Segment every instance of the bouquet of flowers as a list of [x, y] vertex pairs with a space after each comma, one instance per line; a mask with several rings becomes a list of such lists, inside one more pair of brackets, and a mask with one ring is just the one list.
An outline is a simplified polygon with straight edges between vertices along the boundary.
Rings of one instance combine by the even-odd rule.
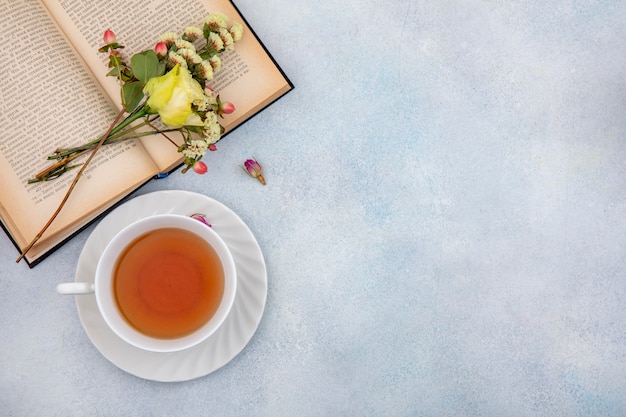
[[[80, 168], [58, 207], [46, 224], [23, 251], [17, 261], [18, 263], [40, 238], [61, 211], [84, 171], [98, 150], [103, 146], [158, 133], [171, 142], [184, 157], [183, 173], [190, 169], [203, 175], [208, 169], [201, 159], [208, 150], [215, 150], [215, 144], [220, 138], [224, 130], [219, 121], [223, 114], [231, 113], [236, 109], [232, 103], [222, 101], [207, 84], [222, 67], [220, 54], [234, 49], [234, 44], [242, 38], [243, 26], [239, 23], [230, 23], [228, 17], [220, 13], [212, 13], [205, 18], [201, 27], [187, 27], [182, 34], [171, 32], [163, 34], [153, 48], [132, 55], [129, 62], [124, 59], [120, 50], [125, 47], [119, 44], [113, 31], [106, 29], [103, 38], [105, 44], [98, 51], [108, 54], [109, 75], [118, 78], [120, 86], [122, 108], [107, 130], [101, 137], [76, 147], [57, 149], [48, 159], [55, 162], [37, 175], [28, 183], [47, 181], [57, 178], [76, 167]], [[260, 166], [247, 173], [261, 180]], [[182, 137], [178, 144], [168, 136], [177, 131]], [[76, 163], [77, 157], [89, 155], [83, 163]]]
[[[107, 75], [119, 79], [123, 109], [104, 136], [79, 146], [58, 149], [47, 158], [55, 162], [28, 182], [39, 182], [54, 179], [82, 164], [74, 164], [75, 159], [102, 146], [157, 133], [171, 142], [184, 157], [184, 172], [191, 168], [198, 173], [206, 173], [207, 167], [201, 160], [208, 149], [213, 151], [224, 130], [218, 121], [222, 115], [231, 113], [236, 109], [232, 103], [222, 101], [207, 84], [222, 67], [220, 54], [234, 49], [234, 44], [242, 38], [243, 26], [236, 22], [231, 24], [226, 16], [220, 13], [212, 13], [205, 18], [202, 27], [188, 26], [182, 34], [171, 32], [163, 34], [152, 49], [133, 54], [128, 64], [123, 58], [120, 50], [125, 47], [119, 44], [113, 31], [106, 30], [103, 37], [105, 44], [99, 51], [108, 54], [110, 71]], [[168, 135], [177, 131], [182, 137], [182, 142], [179, 146]]]

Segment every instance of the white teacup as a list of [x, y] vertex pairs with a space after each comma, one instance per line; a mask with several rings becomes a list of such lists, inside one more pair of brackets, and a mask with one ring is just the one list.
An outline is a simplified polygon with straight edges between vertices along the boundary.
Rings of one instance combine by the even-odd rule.
[[[172, 352], [190, 348], [209, 338], [222, 324], [231, 310], [236, 294], [237, 280], [235, 263], [228, 247], [217, 233], [201, 222], [186, 216], [171, 214], [161, 214], [138, 220], [117, 233], [104, 250], [97, 265], [94, 283], [76, 282], [58, 284], [57, 289], [58, 294], [95, 294], [98, 308], [106, 323], [115, 334], [128, 343], [143, 350], [158, 352]], [[223, 280], [223, 292], [219, 297], [220, 269], [221, 265]]]

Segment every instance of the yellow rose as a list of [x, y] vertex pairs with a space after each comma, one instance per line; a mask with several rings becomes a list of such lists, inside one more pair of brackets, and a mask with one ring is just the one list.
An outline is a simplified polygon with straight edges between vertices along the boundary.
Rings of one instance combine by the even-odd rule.
[[202, 126], [203, 123], [199, 115], [193, 111], [191, 106], [192, 102], [203, 99], [204, 95], [203, 89], [200, 85], [191, 75], [187, 69], [177, 65], [168, 72], [162, 76], [152, 78], [145, 85], [144, 90], [149, 96], [147, 103], [151, 113], [159, 113], [161, 119], [164, 124], [170, 126]]

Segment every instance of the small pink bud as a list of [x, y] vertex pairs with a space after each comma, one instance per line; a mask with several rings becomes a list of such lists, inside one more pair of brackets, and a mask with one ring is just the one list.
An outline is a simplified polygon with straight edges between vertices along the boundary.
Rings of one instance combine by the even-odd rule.
[[165, 56], [167, 54], [168, 50], [167, 45], [163, 42], [159, 42], [155, 45], [154, 49], [154, 51], [157, 55], [161, 56]]
[[220, 114], [230, 114], [234, 112], [235, 111], [235, 107], [233, 103], [229, 102], [222, 102], [221, 105]]
[[208, 148], [211, 151], [217, 151], [217, 146], [214, 144], [210, 144]]
[[234, 112], [235, 111], [235, 107], [233, 103], [229, 102], [225, 102], [221, 101], [219, 94], [216, 97], [216, 106], [213, 107], [216, 109], [216, 113], [221, 117], [225, 114], [230, 114]]
[[116, 43], [116, 36], [114, 33], [114, 32], [109, 29], [108, 29], [104, 32], [103, 39], [105, 43], [105, 44], [110, 45]]
[[262, 174], [263, 170], [261, 165], [254, 159], [249, 159], [244, 162], [244, 169], [251, 177], [256, 178], [264, 185], [266, 185], [266, 182]]
[[191, 217], [194, 219], [199, 221], [209, 227], [213, 227], [212, 226], [207, 220], [204, 214], [195, 213], [190, 216]]
[[201, 161], [197, 161], [193, 164], [192, 169], [198, 174], [205, 174], [208, 170], [208, 169], [205, 163]]

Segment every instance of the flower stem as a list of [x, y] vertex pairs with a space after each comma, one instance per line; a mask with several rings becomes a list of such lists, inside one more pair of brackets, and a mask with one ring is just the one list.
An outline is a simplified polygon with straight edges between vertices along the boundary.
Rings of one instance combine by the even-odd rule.
[[[149, 123], [147, 121], [134, 126], [128, 126], [134, 121], [145, 116], [148, 112], [145, 106], [136, 110], [127, 116], [122, 122], [110, 129], [108, 134], [86, 144], [72, 148], [61, 149], [57, 149], [54, 154], [48, 157], [48, 160], [57, 160], [57, 162], [40, 172], [36, 174], [34, 178], [29, 180], [28, 183], [33, 183], [55, 179], [64, 174], [68, 169], [67, 164], [79, 156], [96, 147], [146, 135], [145, 133], [141, 133], [128, 136], [128, 133], [135, 131], [138, 128]], [[104, 136], [105, 140], [101, 141]]]
[[[180, 128], [174, 129], [160, 130], [151, 124], [149, 120], [145, 123], [149, 126], [156, 132], [159, 133], [172, 144], [178, 148], [178, 145], [167, 135], [164, 133], [175, 131], [180, 131]], [[155, 132], [150, 133], [152, 134]]]
[[109, 127], [96, 146], [91, 152], [88, 158], [76, 175], [73, 181], [70, 185], [65, 195], [56, 210], [48, 221], [21, 253], [17, 259], [15, 263], [19, 263], [42, 236], [56, 218], [61, 211], [82, 175], [84, 171], [102, 145], [123, 115], [125, 114], [126, 107], [124, 106]]
[[44, 181], [50, 178], [55, 178], [57, 177], [67, 170], [66, 165], [70, 162], [83, 154], [87, 150], [83, 150], [79, 151], [75, 151], [75, 153], [71, 155], [66, 157], [35, 175], [34, 179], [27, 181], [30, 183]]

